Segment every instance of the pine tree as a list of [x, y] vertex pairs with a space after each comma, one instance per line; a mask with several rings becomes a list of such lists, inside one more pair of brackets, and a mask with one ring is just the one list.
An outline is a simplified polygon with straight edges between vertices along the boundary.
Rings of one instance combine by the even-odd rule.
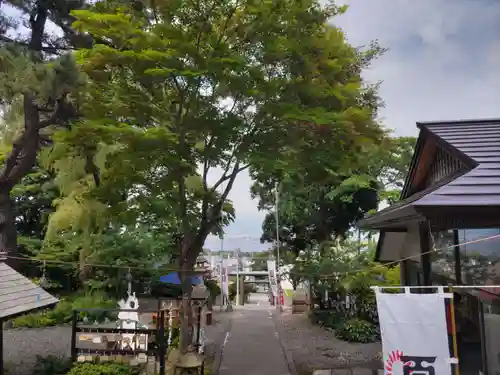
[[[13, 187], [21, 181], [35, 166], [40, 148], [51, 144], [50, 136], [54, 127], [69, 127], [78, 117], [78, 87], [81, 82], [71, 51], [74, 47], [89, 46], [90, 39], [75, 32], [71, 27], [73, 19], [69, 12], [84, 6], [84, 0], [13, 0], [0, 2], [0, 93], [3, 135], [12, 137], [9, 145], [4, 138], [2, 145], [2, 167], [0, 171], [0, 250], [13, 255], [17, 255], [17, 237], [13, 205], [11, 194]], [[29, 20], [22, 26], [14, 20], [20, 18], [18, 12]], [[16, 262], [10, 261], [15, 266]]]

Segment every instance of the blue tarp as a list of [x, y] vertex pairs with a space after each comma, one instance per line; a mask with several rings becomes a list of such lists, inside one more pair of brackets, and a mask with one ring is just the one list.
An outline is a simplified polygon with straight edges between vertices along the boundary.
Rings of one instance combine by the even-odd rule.
[[[160, 277], [160, 282], [165, 283], [180, 285], [181, 281], [178, 272], [173, 272], [166, 275]], [[201, 276], [195, 276], [191, 277], [191, 284], [194, 285], [198, 285], [203, 283], [203, 280]]]

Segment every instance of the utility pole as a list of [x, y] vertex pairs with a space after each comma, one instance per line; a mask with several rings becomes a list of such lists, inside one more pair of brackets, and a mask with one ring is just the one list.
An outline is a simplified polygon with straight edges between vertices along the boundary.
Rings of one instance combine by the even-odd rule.
[[219, 256], [220, 260], [220, 277], [219, 275], [220, 281], [220, 288], [221, 292], [220, 305], [220, 309], [221, 313], [223, 311], [223, 307], [225, 303], [224, 294], [224, 275], [223, 277], [224, 272], [224, 268], [223, 256], [222, 254], [224, 246], [223, 245], [224, 235], [222, 234], [220, 238], [221, 239], [220, 254]]
[[240, 289], [239, 282], [239, 252], [237, 249], [236, 254], [236, 262], [237, 260], [236, 269], [236, 304], [238, 307], [239, 303], [239, 298], [240, 292], [239, 287]]
[[[226, 278], [226, 282], [228, 286], [228, 291], [226, 296], [227, 300], [227, 307], [226, 311], [232, 311], [232, 308], [231, 303], [229, 297], [229, 276], [228, 267], [226, 267], [226, 274], [225, 272]], [[228, 252], [227, 257], [227, 265], [229, 265], [230, 254]]]
[[[220, 285], [221, 292], [220, 305], [220, 311], [222, 312], [225, 304], [224, 281], [225, 283], [224, 276], [225, 271], [224, 268], [224, 261], [223, 257], [224, 243], [224, 232], [223, 229], [220, 238], [221, 242], [220, 243]], [[224, 184], [221, 184], [220, 189], [221, 187], [221, 194], [223, 193], [224, 189]], [[225, 277], [227, 281], [227, 279], [228, 275], [226, 273]]]
[[281, 287], [280, 262], [280, 249], [279, 226], [279, 190], [280, 186], [279, 182], [276, 182], [275, 187], [275, 210], [276, 232], [276, 249], [277, 253], [276, 257], [277, 259], [276, 263], [277, 271], [277, 282], [278, 286], [277, 291], [278, 289], [277, 303], [276, 303], [278, 311], [282, 312], [280, 291]]

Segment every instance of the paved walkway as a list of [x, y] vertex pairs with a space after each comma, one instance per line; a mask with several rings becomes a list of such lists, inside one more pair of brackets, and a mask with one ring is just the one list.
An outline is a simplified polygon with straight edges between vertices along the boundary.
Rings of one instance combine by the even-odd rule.
[[264, 295], [265, 300], [239, 307], [235, 307], [235, 311], [232, 314], [231, 328], [226, 335], [226, 339], [222, 354], [222, 358], [219, 370], [218, 375], [290, 375], [283, 351], [273, 322], [272, 315], [275, 311], [267, 302], [267, 295]]

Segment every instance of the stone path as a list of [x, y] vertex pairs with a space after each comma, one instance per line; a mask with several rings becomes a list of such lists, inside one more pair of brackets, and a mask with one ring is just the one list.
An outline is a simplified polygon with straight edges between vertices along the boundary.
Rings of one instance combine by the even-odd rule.
[[227, 333], [225, 342], [222, 352], [222, 358], [219, 369], [218, 375], [290, 375], [288, 367], [275, 327], [273, 317], [274, 309], [267, 303], [262, 303], [258, 303], [245, 305], [246, 306], [236, 307], [232, 314], [232, 320], [230, 329]]

